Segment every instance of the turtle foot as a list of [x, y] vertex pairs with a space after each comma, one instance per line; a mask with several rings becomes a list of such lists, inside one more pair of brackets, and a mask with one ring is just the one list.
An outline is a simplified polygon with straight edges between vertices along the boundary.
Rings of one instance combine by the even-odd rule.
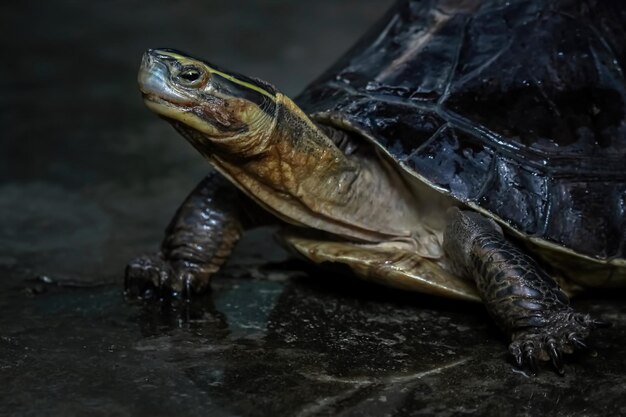
[[159, 253], [157, 254], [145, 255], [130, 261], [125, 270], [125, 292], [127, 296], [145, 299], [157, 299], [177, 298], [190, 299], [193, 294], [201, 293], [207, 289], [209, 282], [208, 275], [197, 265], [191, 262], [185, 261], [167, 260]]
[[513, 340], [509, 347], [510, 352], [519, 368], [528, 368], [533, 374], [537, 374], [537, 361], [550, 361], [558, 374], [564, 375], [563, 354], [570, 354], [577, 350], [584, 350], [588, 348], [584, 342], [594, 328], [609, 326], [607, 323], [592, 319], [589, 315], [576, 313], [569, 309], [552, 315], [549, 319], [544, 319], [542, 326], [525, 328], [513, 334]]

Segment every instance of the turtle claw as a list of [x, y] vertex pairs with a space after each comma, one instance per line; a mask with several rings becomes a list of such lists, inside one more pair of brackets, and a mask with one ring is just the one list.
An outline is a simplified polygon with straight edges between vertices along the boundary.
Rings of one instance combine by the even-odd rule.
[[607, 321], [600, 320], [594, 319], [590, 319], [589, 324], [594, 328], [608, 328], [612, 326], [612, 323]]
[[140, 298], [145, 300], [158, 299], [178, 298], [188, 300], [195, 294], [203, 291], [208, 285], [208, 280], [204, 275], [199, 267], [191, 262], [173, 261], [168, 260], [159, 254], [141, 256], [128, 263], [125, 272], [125, 294], [131, 297]]
[[564, 367], [561, 354], [558, 348], [557, 342], [553, 339], [548, 342], [547, 347], [551, 362], [553, 366], [559, 375], [564, 375]]
[[524, 352], [523, 357], [524, 361], [527, 365], [533, 375], [536, 375], [538, 371], [534, 354], [535, 348], [533, 342], [524, 342]]
[[510, 348], [510, 352], [514, 360], [517, 367], [520, 368], [523, 366], [523, 359], [521, 350], [519, 346], [519, 344], [515, 342], [511, 344]]
[[575, 334], [571, 334], [568, 338], [569, 343], [570, 343], [576, 348], [579, 350], [587, 350], [589, 349], [587, 345], [579, 338]]
[[125, 272], [125, 294], [129, 296], [145, 299], [159, 298], [159, 291], [162, 287], [162, 283], [166, 280], [169, 273], [168, 265], [156, 254], [145, 255], [135, 259], [128, 263]]
[[570, 309], [551, 315], [544, 326], [536, 327], [527, 327], [513, 335], [513, 340], [509, 349], [518, 368], [527, 367], [533, 374], [537, 374], [537, 360], [544, 361], [550, 361], [556, 372], [560, 375], [564, 375], [564, 368], [563, 353], [572, 353], [577, 350], [588, 350], [587, 346], [583, 340], [587, 337], [592, 329], [596, 328], [601, 321], [592, 319], [587, 315], [573, 313]]

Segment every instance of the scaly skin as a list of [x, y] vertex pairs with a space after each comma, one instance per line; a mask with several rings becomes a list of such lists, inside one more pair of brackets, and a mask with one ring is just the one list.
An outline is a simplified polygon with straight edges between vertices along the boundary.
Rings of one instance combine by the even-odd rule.
[[444, 235], [444, 249], [459, 273], [473, 279], [488, 310], [502, 329], [510, 335], [512, 341], [509, 348], [518, 366], [526, 365], [535, 373], [537, 360], [551, 360], [557, 372], [563, 374], [562, 353], [572, 353], [574, 349], [585, 347], [583, 341], [589, 334], [591, 329], [601, 323], [591, 319], [588, 315], [577, 313], [570, 307], [568, 297], [559, 287], [556, 281], [539, 266], [532, 258], [506, 239], [497, 224], [477, 213], [461, 211], [455, 208], [450, 210], [448, 225]]
[[212, 275], [216, 273], [229, 256], [242, 233], [243, 226], [238, 208], [242, 206], [240, 193], [219, 174], [214, 173], [208, 176], [196, 187], [179, 208], [168, 227], [159, 253], [145, 255], [131, 261], [127, 266], [125, 276], [125, 287], [128, 295], [149, 298], [153, 296], [163, 297], [180, 296], [187, 298], [194, 293], [199, 293], [207, 289]]

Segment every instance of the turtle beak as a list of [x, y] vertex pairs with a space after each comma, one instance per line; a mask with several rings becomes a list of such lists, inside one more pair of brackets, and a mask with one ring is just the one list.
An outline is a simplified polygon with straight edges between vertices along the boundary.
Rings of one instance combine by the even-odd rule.
[[189, 101], [188, 97], [177, 90], [171, 80], [171, 69], [175, 60], [170, 56], [162, 52], [166, 50], [150, 49], [143, 54], [142, 60], [138, 74], [138, 81], [140, 90], [147, 101], [166, 101], [173, 104], [183, 104]]
[[166, 78], [166, 69], [164, 65], [157, 60], [152, 49], [148, 49], [143, 55], [138, 75], [139, 88], [144, 95], [153, 94], [161, 90]]

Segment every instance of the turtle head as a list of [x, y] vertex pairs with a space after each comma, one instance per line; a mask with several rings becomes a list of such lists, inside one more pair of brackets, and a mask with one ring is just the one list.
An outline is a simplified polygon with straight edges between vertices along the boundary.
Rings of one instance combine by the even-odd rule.
[[[279, 218], [291, 224], [304, 226], [366, 241], [376, 241], [400, 234], [406, 236], [405, 227], [389, 227], [383, 231], [373, 230], [358, 219], [354, 221], [349, 217], [367, 212], [371, 206], [372, 190], [390, 190], [388, 194], [376, 192], [378, 199], [386, 201], [377, 210], [385, 215], [398, 212], [399, 204], [393, 196], [400, 187], [393, 181], [394, 186], [376, 185], [377, 178], [387, 178], [389, 169], [386, 164], [365, 169], [357, 160], [361, 155], [347, 156], [296, 103], [264, 82], [242, 76], [172, 50], [148, 50], [144, 55], [138, 78], [145, 102], [150, 109], [167, 120], [229, 180], [241, 190]], [[403, 217], [393, 214], [394, 222], [404, 223]], [[364, 167], [371, 165], [373, 160], [368, 159]], [[400, 209], [401, 214], [414, 212]]]
[[149, 50], [144, 54], [138, 76], [139, 85], [146, 104], [151, 110], [169, 121], [205, 156], [218, 151], [240, 156], [253, 155], [263, 150], [266, 146], [267, 138], [275, 125], [277, 108], [276, 98], [277, 92], [272, 86], [264, 82], [220, 69], [213, 65], [171, 49]]

